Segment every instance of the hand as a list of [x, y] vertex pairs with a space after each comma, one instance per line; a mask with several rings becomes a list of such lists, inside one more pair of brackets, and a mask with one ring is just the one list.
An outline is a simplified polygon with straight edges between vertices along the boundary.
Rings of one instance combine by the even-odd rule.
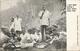
[[42, 17], [39, 18], [42, 19]]

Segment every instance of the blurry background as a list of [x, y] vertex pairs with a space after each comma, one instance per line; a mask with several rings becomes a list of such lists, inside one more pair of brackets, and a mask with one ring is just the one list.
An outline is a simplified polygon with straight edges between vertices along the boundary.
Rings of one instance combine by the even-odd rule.
[[66, 0], [0, 0], [0, 6], [1, 4], [0, 11], [0, 28], [2, 24], [3, 25], [4, 25], [9, 27], [10, 25], [10, 21], [11, 17], [15, 17], [17, 15], [22, 18], [22, 26], [27, 28], [38, 27], [40, 26], [38, 14], [44, 4], [46, 6], [46, 10], [47, 8], [51, 13], [52, 15], [50, 17], [50, 25], [52, 25], [56, 23], [65, 28], [67, 27], [65, 27], [66, 25], [66, 15], [64, 14], [66, 14], [65, 10], [66, 4]]

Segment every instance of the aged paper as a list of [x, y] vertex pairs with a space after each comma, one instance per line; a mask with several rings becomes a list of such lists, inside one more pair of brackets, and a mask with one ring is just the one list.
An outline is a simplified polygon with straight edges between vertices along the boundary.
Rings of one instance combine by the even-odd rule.
[[[79, 5], [80, 5], [80, 1], [79, 0], [67, 0], [67, 5], [72, 5], [71, 7], [71, 10], [73, 10], [73, 11], [67, 12], [67, 33], [68, 35], [67, 35], [67, 48], [68, 50], [72, 50], [72, 51], [75, 50], [75, 51], [79, 51], [80, 50], [80, 38], [79, 37], [80, 37], [80, 33], [79, 33], [80, 30], [79, 30], [80, 24], [79, 23], [80, 21], [79, 21], [80, 20], [79, 13], [80, 13], [80, 8], [79, 8], [80, 6]], [[73, 5], [75, 5], [73, 6]], [[75, 10], [75, 11], [74, 11]]]
[[80, 0], [0, 0], [0, 51], [80, 51], [80, 22], [79, 24], [80, 20]]

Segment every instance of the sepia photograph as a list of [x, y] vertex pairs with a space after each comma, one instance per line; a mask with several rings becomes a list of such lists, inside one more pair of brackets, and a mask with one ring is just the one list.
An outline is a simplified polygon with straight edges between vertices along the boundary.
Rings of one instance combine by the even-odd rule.
[[67, 28], [66, 21], [67, 23], [66, 18], [67, 18], [66, 15], [66, 0], [0, 0], [0, 51], [67, 51], [67, 30], [66, 26]]

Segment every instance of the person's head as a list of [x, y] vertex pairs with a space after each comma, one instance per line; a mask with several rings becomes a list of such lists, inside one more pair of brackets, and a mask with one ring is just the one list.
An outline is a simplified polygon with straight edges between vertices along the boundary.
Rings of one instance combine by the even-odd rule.
[[58, 25], [54, 24], [56, 25], [52, 25], [53, 27], [53, 28], [57, 29], [58, 27]]
[[32, 29], [28, 29], [28, 33], [31, 34], [35, 34], [36, 28], [30, 28]]
[[59, 31], [58, 30], [58, 26], [56, 25], [52, 25], [51, 29], [52, 31], [53, 32]]
[[21, 41], [21, 37], [17, 37], [17, 40], [20, 41]]
[[46, 9], [43, 5], [42, 10], [44, 10], [45, 12]]
[[11, 20], [11, 22], [14, 22], [14, 17], [12, 17]]
[[13, 29], [12, 27], [11, 32], [15, 32], [14, 27]]
[[20, 18], [18, 17], [20, 16], [16, 15], [17, 18]]

